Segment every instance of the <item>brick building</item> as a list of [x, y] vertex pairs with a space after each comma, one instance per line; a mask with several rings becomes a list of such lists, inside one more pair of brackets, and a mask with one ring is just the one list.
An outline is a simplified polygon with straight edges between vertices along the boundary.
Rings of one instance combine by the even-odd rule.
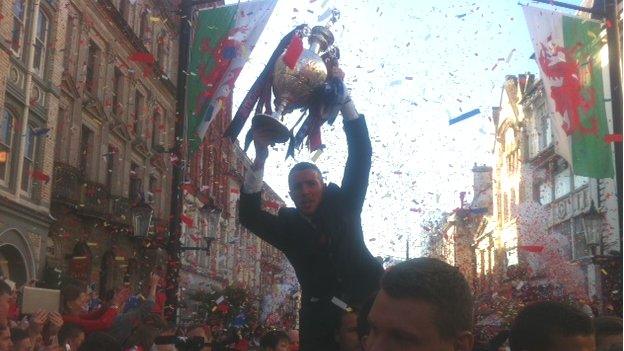
[[[184, 216], [190, 217], [189, 224], [183, 225], [181, 241], [185, 247], [205, 247], [210, 241], [210, 250], [184, 250], [181, 256], [181, 287], [183, 296], [202, 290], [207, 291], [221, 290], [229, 286], [243, 287], [255, 297], [254, 302], [261, 316], [269, 314], [279, 307], [274, 304], [268, 306], [262, 302], [266, 296], [280, 295], [281, 317], [288, 316], [290, 325], [295, 325], [298, 307], [296, 298], [286, 299], [282, 291], [291, 291], [294, 296], [298, 290], [294, 271], [283, 254], [260, 239], [241, 225], [238, 220], [238, 203], [245, 174], [250, 171], [252, 163], [238, 143], [231, 143], [229, 139], [222, 137], [231, 119], [232, 102], [230, 97], [227, 108], [223, 109], [212, 123], [199, 149], [191, 158], [189, 178], [183, 187], [185, 194]], [[286, 204], [265, 182], [263, 190], [263, 199], [264, 209], [275, 214], [279, 208]], [[180, 315], [192, 317], [192, 311]]]
[[[165, 230], [169, 212], [171, 161], [162, 151], [172, 144], [175, 107], [175, 95], [177, 31], [168, 2], [90, 1], [36, 1], [14, 0], [12, 6], [2, 6], [4, 19], [0, 24], [4, 37], [13, 39], [3, 41], [2, 60], [7, 64], [4, 94], [5, 116], [11, 116], [15, 122], [3, 122], [3, 136], [13, 134], [13, 139], [3, 137], [3, 147], [11, 152], [5, 165], [5, 187], [0, 190], [11, 206], [37, 209], [28, 213], [42, 223], [28, 226], [29, 231], [38, 231], [37, 255], [31, 254], [38, 266], [27, 277], [53, 279], [43, 274], [44, 256], [47, 260], [47, 273], [60, 272], [64, 276], [95, 284], [101, 292], [116, 286], [125, 278], [134, 281], [151, 268], [155, 258], [163, 259], [163, 251], [155, 250], [158, 240], [153, 244], [137, 239], [132, 224], [136, 205], [143, 204], [154, 210], [149, 235], [154, 238]], [[29, 131], [20, 143], [18, 128], [7, 128], [10, 124], [28, 126]], [[2, 226], [19, 229], [19, 220], [1, 216], [11, 222]], [[1, 242], [10, 242], [4, 233]], [[18, 193], [16, 179], [21, 179]], [[151, 267], [141, 267], [148, 261]], [[30, 64], [32, 75], [26, 69]]]

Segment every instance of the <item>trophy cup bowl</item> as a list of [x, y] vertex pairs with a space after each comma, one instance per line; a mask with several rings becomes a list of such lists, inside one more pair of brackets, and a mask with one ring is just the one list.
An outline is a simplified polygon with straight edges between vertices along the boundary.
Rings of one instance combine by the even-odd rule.
[[272, 85], [275, 96], [275, 104], [276, 108], [272, 115], [262, 114], [256, 115], [252, 120], [252, 128], [265, 130], [270, 135], [271, 143], [283, 143], [289, 140], [291, 133], [287, 127], [278, 120], [286, 113], [297, 107], [306, 106], [313, 92], [325, 82], [328, 74], [326, 66], [319, 54], [324, 51], [334, 42], [333, 34], [326, 27], [316, 26], [311, 31], [309, 38], [309, 48], [302, 51], [293, 70], [285, 64], [282, 56], [275, 62]]

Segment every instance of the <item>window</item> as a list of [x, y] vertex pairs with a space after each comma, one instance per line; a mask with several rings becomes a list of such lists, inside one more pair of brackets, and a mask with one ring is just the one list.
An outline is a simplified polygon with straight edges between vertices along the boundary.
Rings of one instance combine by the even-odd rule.
[[503, 221], [503, 216], [502, 218], [503, 212], [501, 205], [502, 205], [501, 200], [501, 196], [499, 193], [496, 198], [497, 217], [499, 227], [501, 225]]
[[133, 117], [133, 130], [135, 137], [141, 137], [141, 126], [142, 114], [143, 110], [144, 98], [142, 94], [137, 90], [135, 93], [135, 109]]
[[113, 81], [112, 108], [115, 115], [120, 116], [122, 113], [123, 105], [122, 101], [123, 93], [124, 78], [123, 74], [119, 68], [116, 66], [114, 70]]
[[538, 137], [539, 141], [538, 143], [540, 151], [545, 149], [549, 147], [552, 143], [552, 133], [551, 120], [549, 112], [546, 105], [545, 101], [542, 101], [537, 107], [537, 116], [536, 116], [538, 123]]
[[148, 43], [149, 41], [149, 34], [150, 30], [149, 25], [149, 13], [147, 9], [146, 9], [141, 13], [139, 32], [139, 37], [143, 42], [144, 43]]
[[14, 130], [14, 126], [17, 121], [9, 110], [5, 109], [0, 120], [0, 184], [8, 185], [11, 162], [11, 152], [13, 148]]
[[131, 165], [129, 179], [130, 177], [129, 195], [130, 201], [131, 199], [132, 204], [136, 204], [140, 202], [142, 198], [142, 194], [141, 193], [142, 189], [140, 177], [139, 172], [139, 165], [132, 161]]
[[161, 137], [162, 131], [164, 127], [159, 107], [157, 107], [154, 112], [152, 125], [151, 129], [152, 133], [151, 140], [152, 144], [152, 148], [156, 148], [156, 146], [162, 145]]
[[22, 53], [22, 44], [23, 38], [25, 31], [25, 16], [27, 3], [23, 0], [14, 0], [12, 11], [13, 15], [13, 24], [11, 42], [11, 48], [13, 52], [16, 56], [20, 57]]
[[158, 185], [158, 177], [155, 175], [150, 175], [149, 179], [148, 190], [149, 191], [148, 196], [148, 203], [151, 204], [154, 209], [158, 209], [158, 195], [157, 197], [158, 189], [157, 191]]
[[100, 50], [96, 43], [90, 40], [88, 48], [88, 52], [85, 83], [88, 90], [90, 92], [97, 95], [98, 85], [99, 64], [100, 56]]
[[35, 71], [41, 76], [43, 76], [45, 71], [46, 54], [46, 50], [49, 30], [49, 21], [47, 16], [44, 11], [39, 11], [37, 23], [37, 32], [35, 38], [34, 51], [34, 58], [33, 67]]
[[515, 191], [516, 190], [512, 189], [510, 191], [510, 215], [513, 217], [517, 216], [516, 215], [516, 202], [515, 195], [516, 197]]
[[[571, 235], [571, 221], [565, 221], [553, 227], [550, 234], [555, 236], [553, 241], [560, 246], [553, 248], [558, 250], [562, 258], [568, 259], [572, 259], [572, 249], [570, 241]], [[559, 238], [556, 237], [559, 236]]]
[[65, 126], [68, 121], [67, 110], [65, 107], [60, 107], [58, 112], [56, 129], [55, 144], [55, 160], [63, 160], [64, 158], [63, 151], [63, 147], [65, 143], [64, 136]]
[[80, 147], [81, 152], [79, 160], [79, 170], [83, 176], [87, 176], [88, 174], [91, 163], [90, 158], [91, 158], [94, 145], [94, 132], [90, 129], [87, 126], [83, 125], [81, 130]]
[[29, 128], [26, 137], [24, 155], [24, 160], [22, 173], [21, 188], [25, 193], [30, 193], [32, 189], [32, 174], [35, 169], [35, 158], [37, 146], [38, 142], [34, 132], [35, 127], [29, 125]]
[[112, 145], [108, 145], [107, 152], [105, 156], [106, 164], [106, 169], [105, 184], [107, 188], [112, 195], [113, 192], [113, 179], [115, 172], [115, 158], [117, 154], [117, 149]]
[[553, 201], [552, 186], [548, 178], [539, 183], [538, 187], [539, 191], [539, 202], [543, 205], [549, 204]]
[[71, 75], [75, 74], [75, 68], [77, 65], [78, 51], [80, 28], [81, 27], [80, 22], [79, 14], [75, 7], [68, 3], [68, 15], [66, 28], [64, 58], [64, 67]]
[[571, 188], [571, 184], [570, 169], [566, 167], [555, 174], [554, 178], [554, 182], [555, 198], [556, 199], [560, 198], [570, 193]]
[[160, 35], [158, 36], [156, 52], [156, 57], [164, 73], [168, 75], [168, 67], [169, 45], [168, 38], [165, 31], [161, 31]]

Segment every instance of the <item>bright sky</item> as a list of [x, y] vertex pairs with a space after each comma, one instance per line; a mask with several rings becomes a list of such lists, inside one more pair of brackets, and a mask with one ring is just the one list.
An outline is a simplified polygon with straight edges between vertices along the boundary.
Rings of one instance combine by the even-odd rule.
[[[341, 66], [346, 74], [346, 81], [358, 110], [366, 116], [373, 145], [373, 162], [369, 188], [362, 216], [365, 239], [373, 255], [405, 257], [405, 239], [410, 235], [410, 253], [417, 256], [427, 234], [420, 226], [421, 221], [428, 216], [456, 208], [459, 204], [459, 192], [467, 191], [469, 201], [472, 193], [472, 168], [474, 163], [491, 165], [494, 126], [491, 120], [491, 106], [498, 106], [505, 75], [538, 71], [535, 62], [529, 58], [533, 52], [521, 6], [510, 0], [462, 1], [398, 0], [390, 1], [280, 0], [237, 83], [234, 98], [234, 111], [263, 68], [280, 39], [298, 24], [316, 25], [320, 16], [333, 7], [340, 9], [341, 18], [332, 29], [341, 52]], [[327, 181], [340, 184], [346, 158], [346, 143], [340, 116], [334, 126], [322, 126], [323, 140], [327, 147], [316, 161]], [[313, 156], [305, 149], [298, 153], [295, 159], [284, 160], [286, 149], [286, 143], [271, 151], [265, 172], [265, 180], [287, 203], [293, 204], [288, 195], [287, 176], [289, 169], [298, 161], [307, 161]], [[448, 120], [476, 108], [482, 113], [449, 127]], [[288, 127], [292, 126], [300, 114], [296, 112], [284, 117]], [[241, 134], [241, 144], [246, 131], [246, 127]], [[253, 160], [253, 149], [248, 153]]]

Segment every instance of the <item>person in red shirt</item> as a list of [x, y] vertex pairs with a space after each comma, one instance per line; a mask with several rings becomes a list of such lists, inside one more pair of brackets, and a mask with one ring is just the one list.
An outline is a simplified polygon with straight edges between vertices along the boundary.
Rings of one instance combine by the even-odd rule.
[[123, 303], [127, 300], [131, 293], [130, 288], [125, 287], [118, 291], [113, 298], [112, 303], [93, 312], [86, 313], [86, 308], [89, 296], [83, 289], [75, 285], [68, 285], [62, 291], [62, 299], [63, 319], [64, 323], [70, 323], [78, 325], [87, 334], [95, 332], [108, 330], [112, 325], [114, 320], [117, 316]]

